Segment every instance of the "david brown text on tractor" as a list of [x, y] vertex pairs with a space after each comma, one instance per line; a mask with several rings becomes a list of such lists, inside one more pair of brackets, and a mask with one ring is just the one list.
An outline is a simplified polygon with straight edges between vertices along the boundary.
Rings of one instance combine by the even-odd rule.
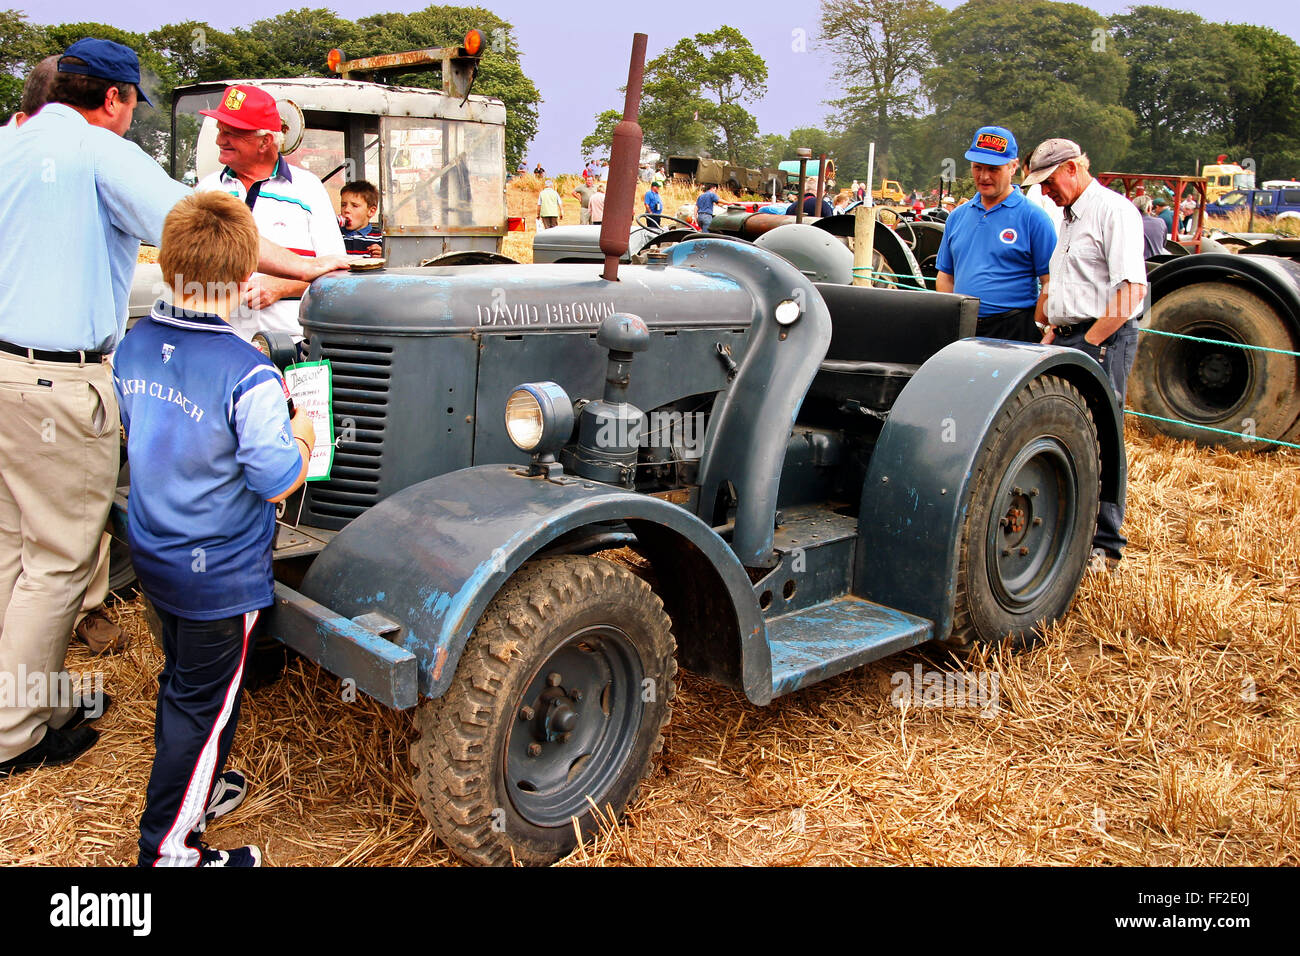
[[332, 475], [291, 499], [276, 541], [277, 597], [267, 625], [274, 636], [388, 706], [415, 709], [414, 781], [423, 814], [453, 852], [471, 863], [550, 863], [631, 801], [662, 745], [680, 665], [741, 692], [757, 706], [921, 642], [1023, 642], [1067, 610], [1084, 571], [1099, 499], [1114, 500], [1125, 469], [1119, 410], [1100, 367], [1076, 350], [970, 339], [978, 303], [963, 296], [814, 283], [787, 261], [758, 246], [721, 239], [687, 239], [642, 265], [617, 266], [629, 233], [640, 131], [635, 122], [646, 37], [637, 34], [624, 117], [616, 133], [602, 248], [606, 264], [432, 266], [319, 278], [301, 310], [312, 359], [331, 362], [337, 451]]

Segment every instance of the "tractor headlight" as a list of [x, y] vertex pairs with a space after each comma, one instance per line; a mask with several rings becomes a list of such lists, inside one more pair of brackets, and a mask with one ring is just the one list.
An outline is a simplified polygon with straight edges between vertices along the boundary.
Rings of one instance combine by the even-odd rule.
[[778, 304], [775, 308], [774, 315], [777, 323], [783, 326], [788, 326], [794, 323], [800, 317], [802, 310], [799, 304], [794, 300], [787, 299]]
[[282, 331], [260, 330], [252, 336], [251, 343], [282, 372], [290, 365], [295, 363], [298, 357], [296, 345], [291, 336]]
[[562, 388], [553, 382], [523, 383], [511, 392], [505, 407], [505, 422], [509, 438], [522, 451], [536, 455], [554, 455], [572, 435], [574, 420], [572, 402]]

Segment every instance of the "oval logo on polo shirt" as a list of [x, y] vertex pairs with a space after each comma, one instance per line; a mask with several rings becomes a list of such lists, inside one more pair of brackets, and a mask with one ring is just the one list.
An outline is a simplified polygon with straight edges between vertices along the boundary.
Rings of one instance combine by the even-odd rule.
[[1004, 228], [999, 234], [999, 239], [1005, 244], [1011, 245], [1015, 243], [1018, 237], [1018, 234], [1016, 230], [1012, 228]]

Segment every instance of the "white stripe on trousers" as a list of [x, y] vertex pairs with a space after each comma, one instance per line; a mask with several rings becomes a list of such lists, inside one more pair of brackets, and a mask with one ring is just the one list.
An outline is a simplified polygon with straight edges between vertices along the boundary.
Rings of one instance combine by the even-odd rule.
[[202, 822], [206, 809], [206, 797], [212, 785], [221, 734], [228, 721], [242, 683], [242, 674], [247, 653], [249, 636], [260, 612], [253, 611], [244, 613], [244, 637], [240, 663], [227, 690], [221, 712], [198, 758], [173, 826], [164, 837], [159, 846], [159, 856], [153, 865], [160, 867], [196, 867], [200, 861], [199, 851], [186, 845], [187, 836]]

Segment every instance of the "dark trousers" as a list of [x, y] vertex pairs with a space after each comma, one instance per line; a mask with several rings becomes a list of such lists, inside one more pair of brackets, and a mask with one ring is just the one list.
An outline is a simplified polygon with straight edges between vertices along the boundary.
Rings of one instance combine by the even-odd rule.
[[198, 839], [214, 781], [224, 768], [238, 719], [246, 658], [261, 611], [208, 622], [179, 617], [157, 608], [162, 623], [165, 660], [156, 703], [155, 756], [140, 825], [139, 866], [196, 866], [199, 862]]
[[1010, 310], [985, 316], [978, 316], [976, 331], [977, 336], [1024, 342], [1039, 343], [1043, 337], [1034, 320], [1035, 307]]
[[[1106, 350], [1099, 361], [1113, 386], [1121, 412], [1126, 398], [1127, 380], [1136, 358], [1139, 334], [1136, 320], [1130, 320], [1101, 344]], [[1119, 558], [1127, 542], [1120, 530], [1125, 512], [1126, 481], [1120, 484], [1117, 503], [1101, 502], [1093, 546], [1103, 548], [1113, 557]], [[1056, 335], [1053, 344], [1077, 348], [1087, 330], [1064, 336]]]

